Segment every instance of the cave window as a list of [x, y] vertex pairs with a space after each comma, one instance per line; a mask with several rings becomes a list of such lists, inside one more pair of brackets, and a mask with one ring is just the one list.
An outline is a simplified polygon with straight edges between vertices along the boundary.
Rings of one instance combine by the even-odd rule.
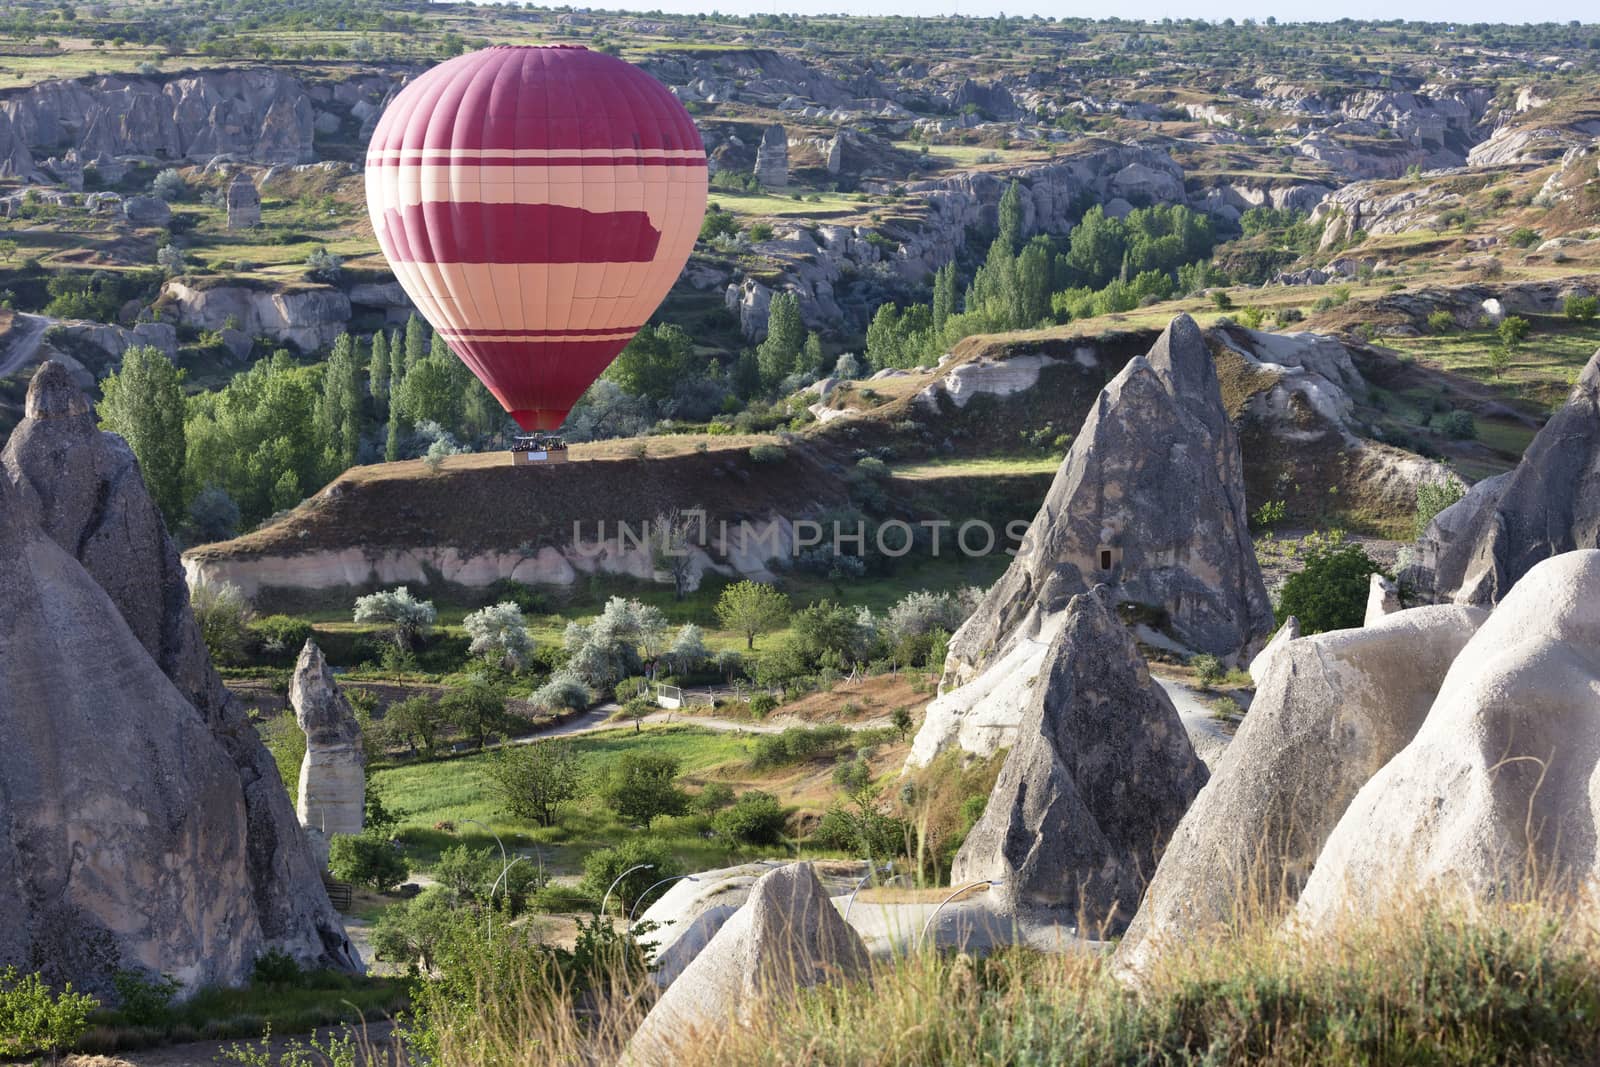
[[1099, 566], [1102, 571], [1110, 571], [1112, 568], [1112, 551], [1107, 548], [1102, 548], [1099, 553]]

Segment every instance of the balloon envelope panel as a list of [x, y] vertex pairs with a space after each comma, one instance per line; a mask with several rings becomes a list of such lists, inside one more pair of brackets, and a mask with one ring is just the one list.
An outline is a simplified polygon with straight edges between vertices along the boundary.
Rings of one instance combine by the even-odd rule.
[[665, 298], [691, 252], [705, 209], [707, 173], [703, 144], [691, 117], [662, 85], [622, 60], [578, 47], [498, 47], [461, 56], [428, 70], [398, 95], [380, 119], [367, 150], [367, 201], [378, 241], [401, 285], [431, 324], [525, 429], [556, 429], [589, 384], [604, 370]]

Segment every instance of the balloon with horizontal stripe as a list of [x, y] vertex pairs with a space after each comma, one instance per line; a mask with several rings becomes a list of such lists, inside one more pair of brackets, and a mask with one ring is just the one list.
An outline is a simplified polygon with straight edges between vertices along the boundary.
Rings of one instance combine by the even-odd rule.
[[430, 69], [399, 93], [380, 118], [368, 148], [365, 174], [369, 211], [379, 245], [403, 288], [424, 316], [525, 430], [556, 430], [585, 389], [599, 376], [665, 298], [692, 250], [705, 210], [708, 169], [702, 141], [690, 116], [660, 83], [620, 59], [574, 46], [498, 46], [458, 57]]

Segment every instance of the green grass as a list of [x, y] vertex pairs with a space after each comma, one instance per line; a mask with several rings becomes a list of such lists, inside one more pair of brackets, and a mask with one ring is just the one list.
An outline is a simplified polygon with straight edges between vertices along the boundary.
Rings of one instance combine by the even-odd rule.
[[102, 1052], [205, 1039], [258, 1038], [266, 1027], [279, 1034], [295, 1034], [346, 1021], [379, 1021], [409, 1006], [408, 983], [401, 979], [347, 975], [334, 972], [318, 972], [306, 975], [300, 987], [254, 984], [240, 988], [211, 987], [199, 990], [193, 997], [170, 1008], [168, 1019], [136, 1022], [120, 1011], [100, 1011], [90, 1018], [90, 1027], [79, 1047], [85, 1051]]
[[870, 209], [870, 204], [850, 195], [826, 193], [807, 193], [805, 199], [797, 200], [792, 197], [763, 193], [747, 193], [728, 189], [712, 188], [707, 199], [729, 213], [740, 217], [761, 218], [815, 217], [829, 213], [843, 212], [847, 213], [864, 212]]
[[938, 458], [894, 467], [894, 477], [913, 479], [984, 475], [1030, 475], [1054, 473], [1061, 466], [1062, 456], [987, 456], [972, 458]]
[[[547, 827], [505, 815], [487, 771], [489, 755], [475, 755], [379, 770], [372, 777], [391, 806], [402, 814], [398, 835], [414, 865], [424, 870], [436, 862], [441, 851], [461, 842], [477, 848], [495, 847], [494, 837], [465, 821], [473, 818], [490, 826], [509, 848], [527, 851], [537, 847], [547, 870], [571, 873], [581, 870], [583, 856], [591, 850], [613, 845], [637, 830], [618, 821], [593, 794], [567, 805], [557, 826]], [[631, 726], [576, 736], [561, 742], [572, 745], [584, 761], [586, 781], [592, 782], [622, 754], [635, 750], [677, 756], [684, 776], [695, 776], [724, 765], [748, 761], [753, 741], [747, 736], [683, 725], [650, 726], [636, 734]], [[712, 866], [739, 853], [693, 833], [659, 834], [684, 861]], [[456, 832], [434, 829], [443, 821], [456, 824]]]
[[1575, 375], [1600, 348], [1600, 323], [1576, 324], [1557, 316], [1523, 316], [1533, 323], [1533, 331], [1515, 352], [1503, 376], [1495, 377], [1489, 356], [1500, 346], [1498, 337], [1493, 330], [1472, 330], [1410, 338], [1384, 339], [1386, 345], [1415, 358], [1492, 385], [1509, 396], [1523, 396], [1545, 406], [1565, 397]]

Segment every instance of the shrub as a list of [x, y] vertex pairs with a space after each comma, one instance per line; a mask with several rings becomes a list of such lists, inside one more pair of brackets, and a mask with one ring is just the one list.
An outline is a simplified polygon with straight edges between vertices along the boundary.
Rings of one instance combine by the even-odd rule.
[[159, 172], [152, 181], [152, 194], [168, 202], [175, 202], [184, 198], [188, 190], [188, 182], [178, 170], [169, 168]]
[[776, 797], [766, 792], [753, 790], [743, 793], [730, 807], [715, 814], [712, 820], [713, 829], [720, 835], [732, 841], [750, 845], [770, 845], [780, 843], [786, 820], [785, 812]]
[[1588, 322], [1594, 320], [1600, 312], [1600, 297], [1572, 295], [1566, 298], [1564, 305], [1564, 311], [1567, 318], [1577, 322]]
[[658, 815], [680, 816], [688, 809], [689, 796], [675, 784], [681, 763], [676, 757], [662, 753], [630, 752], [624, 754], [611, 765], [600, 789], [601, 796], [620, 817], [633, 824], [645, 825]]
[[771, 240], [774, 235], [774, 230], [771, 224], [760, 222], [751, 225], [746, 233], [752, 242], [762, 242]]
[[246, 644], [247, 626], [253, 614], [241, 590], [231, 583], [209, 581], [201, 577], [190, 586], [191, 608], [213, 662], [226, 665], [240, 663]]
[[1541, 235], [1538, 231], [1528, 227], [1519, 227], [1510, 234], [1509, 239], [1510, 243], [1519, 248], [1527, 248], [1539, 243], [1541, 239]]
[[1453, 331], [1456, 325], [1455, 316], [1447, 310], [1439, 309], [1429, 314], [1427, 318], [1428, 327], [1434, 334], [1443, 334]]
[[1420, 539], [1436, 515], [1462, 498], [1465, 493], [1465, 485], [1458, 479], [1452, 477], [1439, 482], [1425, 483], [1418, 486], [1414, 526], [1414, 536]]
[[692, 800], [693, 808], [703, 813], [713, 813], [729, 806], [734, 802], [734, 793], [731, 786], [722, 782], [708, 782]]
[[1188, 659], [1188, 665], [1194, 669], [1201, 684], [1208, 688], [1222, 681], [1226, 674], [1226, 670], [1220, 658], [1211, 654], [1198, 654]]
[[1308, 635], [1331, 630], [1359, 627], [1363, 623], [1369, 589], [1369, 575], [1382, 571], [1359, 544], [1343, 543], [1339, 537], [1317, 538], [1306, 556], [1304, 569], [1285, 580], [1277, 614], [1280, 622], [1292, 615], [1298, 619], [1303, 633]]
[[1476, 427], [1473, 417], [1469, 412], [1456, 410], [1448, 413], [1438, 420], [1438, 424], [1442, 432], [1454, 439], [1468, 440], [1476, 437]]
[[539, 707], [549, 711], [578, 711], [588, 707], [593, 701], [593, 694], [579, 679], [565, 672], [557, 672], [545, 684], [530, 694], [529, 701]]
[[793, 727], [776, 734], [764, 735], [757, 740], [751, 764], [756, 768], [789, 765], [805, 761], [837, 750], [850, 736], [850, 731], [844, 726], [830, 725], [812, 728]]
[[287, 953], [277, 949], [269, 949], [255, 959], [252, 969], [252, 984], [288, 988], [298, 987], [304, 984], [306, 976], [296, 959]]
[[1251, 515], [1251, 522], [1257, 529], [1270, 529], [1283, 521], [1287, 515], [1287, 506], [1285, 501], [1264, 501]]
[[764, 718], [778, 707], [778, 700], [769, 693], [760, 692], [752, 695], [749, 701], [750, 713], [757, 718]]
[[37, 972], [21, 976], [13, 965], [0, 969], [0, 1054], [9, 1059], [44, 1053], [56, 1057], [61, 1050], [75, 1043], [86, 1029], [88, 1013], [99, 1007], [99, 1001], [92, 996], [74, 992], [71, 983], [66, 984], [59, 994], [53, 994]]
[[759, 444], [751, 447], [748, 451], [751, 461], [760, 464], [775, 464], [784, 461], [787, 455], [786, 449], [782, 445], [768, 444]]
[[[626, 912], [645, 890], [657, 881], [683, 873], [683, 868], [664, 843], [645, 835], [636, 835], [613, 847], [590, 852], [585, 859], [582, 887], [601, 903], [608, 888], [617, 883], [611, 894]], [[637, 870], [617, 882], [626, 870], [639, 865], [648, 865], [645, 869]]]
[[525, 667], [533, 652], [534, 642], [527, 628], [521, 608], [513, 602], [502, 602], [471, 613], [464, 618], [463, 626], [470, 640], [469, 653], [480, 656], [510, 671], [520, 671]]
[[380, 892], [385, 892], [405, 881], [410, 872], [408, 862], [391, 841], [370, 832], [357, 835], [334, 835], [330, 843], [329, 870], [339, 879], [370, 887]]
[[300, 618], [278, 614], [253, 621], [248, 624], [251, 645], [259, 652], [270, 655], [297, 655], [299, 651], [312, 636], [313, 630], [312, 624]]
[[1227, 292], [1223, 290], [1215, 290], [1210, 295], [1213, 306], [1219, 311], [1227, 311], [1233, 308], [1234, 304], [1231, 298]]

